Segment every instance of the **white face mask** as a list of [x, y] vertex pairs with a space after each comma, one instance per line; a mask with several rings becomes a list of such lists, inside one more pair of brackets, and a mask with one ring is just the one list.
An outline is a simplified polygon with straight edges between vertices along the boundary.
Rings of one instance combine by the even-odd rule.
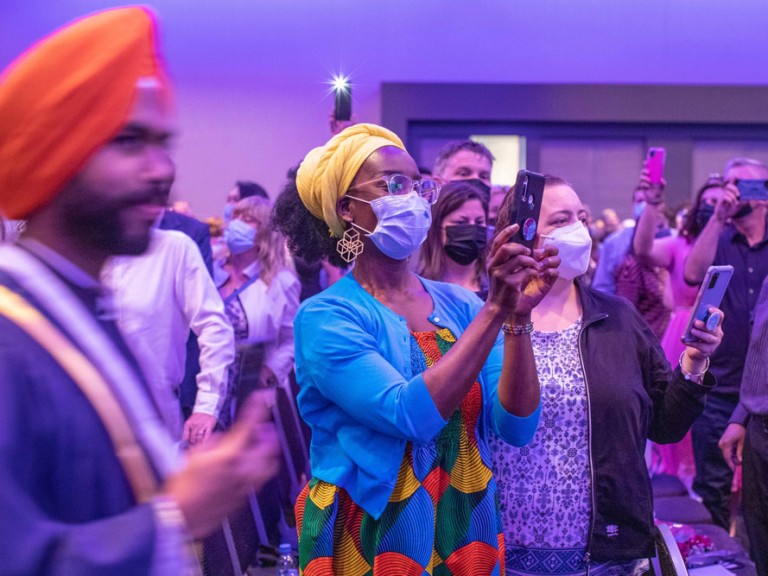
[[369, 204], [378, 220], [373, 233], [354, 223], [351, 224], [366, 233], [366, 235], [383, 254], [395, 260], [403, 260], [412, 254], [424, 242], [432, 222], [431, 209], [429, 203], [416, 193], [412, 192], [404, 195], [388, 195], [369, 201], [352, 196], [349, 198]]
[[544, 240], [543, 246], [552, 245], [558, 247], [561, 263], [558, 269], [560, 278], [571, 280], [587, 272], [590, 260], [592, 241], [586, 226], [580, 220], [566, 226], [554, 229], [549, 235], [540, 235]]

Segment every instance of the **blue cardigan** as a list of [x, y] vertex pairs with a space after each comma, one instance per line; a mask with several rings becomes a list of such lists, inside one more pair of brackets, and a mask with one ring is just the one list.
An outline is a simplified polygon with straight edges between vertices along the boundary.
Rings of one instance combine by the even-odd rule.
[[[326, 290], [303, 302], [295, 320], [296, 372], [299, 385], [298, 406], [312, 433], [310, 457], [313, 476], [346, 490], [355, 502], [374, 517], [379, 519], [394, 488], [407, 441], [424, 443], [437, 435], [446, 423], [433, 402], [421, 374], [412, 374], [410, 336], [406, 320], [376, 300], [349, 274]], [[531, 440], [539, 420], [539, 409], [524, 419], [510, 414], [501, 406], [497, 393], [503, 354], [503, 338], [500, 334], [478, 378], [482, 388], [484, 412], [480, 425], [480, 442], [486, 442], [488, 425], [511, 445], [522, 446]], [[483, 302], [470, 292], [455, 285], [419, 278], [435, 305], [428, 318], [436, 326], [447, 328], [458, 338], [476, 315]]]

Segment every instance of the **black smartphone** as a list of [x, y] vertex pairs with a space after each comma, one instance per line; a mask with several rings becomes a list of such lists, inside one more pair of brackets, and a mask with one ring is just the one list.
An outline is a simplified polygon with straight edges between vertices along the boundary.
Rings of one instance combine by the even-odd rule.
[[543, 175], [525, 170], [520, 170], [517, 175], [516, 183], [509, 193], [514, 193], [513, 212], [510, 224], [517, 223], [520, 227], [517, 233], [509, 241], [524, 245], [532, 250], [534, 245], [535, 236], [537, 231], [545, 180]]
[[721, 302], [733, 273], [733, 266], [727, 265], [725, 266], [710, 266], [708, 269], [700, 288], [693, 306], [692, 313], [681, 340], [685, 345], [698, 340], [690, 334], [695, 320], [703, 320], [708, 330], [713, 330], [722, 319], [720, 314], [710, 314], [709, 307], [719, 308]]
[[350, 121], [352, 112], [351, 92], [351, 88], [348, 82], [337, 83], [334, 88], [335, 94], [334, 119], [338, 121]]
[[736, 181], [736, 185], [739, 192], [739, 201], [758, 200], [768, 200], [768, 180], [758, 179], [740, 179]]

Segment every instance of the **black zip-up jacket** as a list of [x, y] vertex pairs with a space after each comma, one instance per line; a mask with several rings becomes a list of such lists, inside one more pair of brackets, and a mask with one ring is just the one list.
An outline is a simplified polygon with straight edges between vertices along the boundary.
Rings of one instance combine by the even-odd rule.
[[588, 546], [589, 559], [595, 561], [640, 559], [653, 556], [653, 495], [644, 457], [646, 439], [659, 443], [671, 443], [681, 440], [703, 409], [706, 393], [715, 383], [714, 377], [708, 373], [702, 386], [686, 380], [678, 367], [672, 370], [657, 339], [643, 319], [626, 300], [581, 286], [577, 284], [583, 308], [583, 326], [579, 338], [579, 352], [586, 380], [592, 477], [592, 517]]

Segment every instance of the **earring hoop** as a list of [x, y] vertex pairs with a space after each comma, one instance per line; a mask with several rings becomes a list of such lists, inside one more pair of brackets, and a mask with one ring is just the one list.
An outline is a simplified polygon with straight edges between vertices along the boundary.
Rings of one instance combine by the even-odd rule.
[[355, 260], [363, 251], [364, 245], [360, 237], [360, 233], [356, 230], [352, 228], [348, 228], [344, 233], [341, 239], [337, 241], [336, 249], [342, 259], [349, 264]]

